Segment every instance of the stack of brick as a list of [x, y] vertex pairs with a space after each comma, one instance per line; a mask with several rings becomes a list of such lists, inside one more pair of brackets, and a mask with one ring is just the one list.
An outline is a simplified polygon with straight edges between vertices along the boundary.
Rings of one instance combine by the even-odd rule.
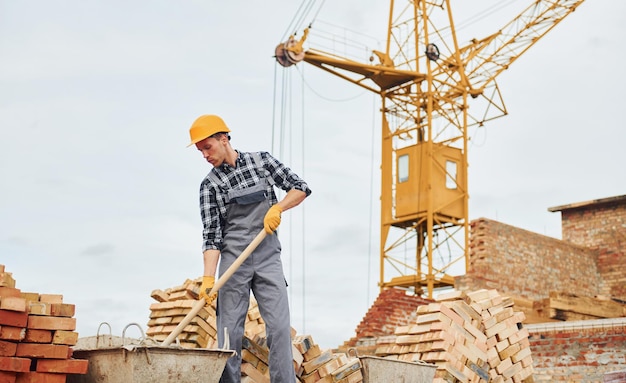
[[[323, 350], [315, 343], [310, 335], [295, 335], [292, 340], [293, 350], [293, 364], [298, 381], [304, 383], [359, 383], [363, 381], [360, 360], [355, 357], [349, 357], [344, 353], [335, 353], [331, 350]], [[258, 336], [252, 339], [244, 335], [242, 355], [242, 383], [270, 383], [268, 359], [269, 351], [266, 345], [266, 339]]]
[[[299, 335], [292, 327], [293, 363], [298, 380], [303, 383], [358, 383], [363, 381], [359, 358], [348, 356], [344, 353], [335, 353], [330, 350], [322, 351], [318, 345], [314, 343], [310, 335]], [[154, 290], [151, 295], [157, 302], [150, 306], [151, 314], [146, 335], [158, 341], [163, 341], [178, 325], [197, 302], [201, 278], [193, 280], [187, 280], [182, 285], [164, 290]], [[244, 335], [242, 341], [242, 383], [269, 383], [269, 353], [265, 325], [255, 299], [251, 298], [244, 326]], [[217, 348], [217, 339], [215, 302], [210, 306], [205, 307], [183, 330], [177, 340], [181, 346], [188, 348]]]
[[294, 356], [300, 356], [301, 363], [298, 367], [296, 364], [296, 375], [300, 382], [305, 383], [358, 383], [363, 381], [362, 367], [360, 361], [357, 357], [351, 357], [344, 353], [337, 353], [330, 350], [323, 350], [315, 343], [310, 335], [300, 335], [293, 338], [294, 352]]
[[436, 302], [418, 307], [416, 323], [398, 327], [395, 334], [396, 338], [394, 343], [382, 345], [375, 351], [378, 356], [409, 361], [423, 361], [437, 365], [437, 370], [434, 382], [464, 382], [531, 382], [533, 372], [528, 331], [522, 325], [524, 313], [512, 311], [513, 301], [498, 294], [496, 290], [479, 290], [472, 292], [463, 292], [457, 291], [439, 296]]
[[[181, 285], [163, 290], [154, 290], [151, 295], [157, 302], [150, 306], [151, 312], [146, 335], [160, 342], [164, 341], [191, 310], [197, 301], [201, 279], [187, 280]], [[184, 348], [213, 348], [217, 347], [216, 316], [216, 302], [204, 307], [198, 313], [184, 329], [177, 338], [177, 344]]]
[[0, 264], [0, 383], [65, 383], [68, 374], [87, 374], [88, 360], [72, 359], [72, 348], [78, 340], [78, 333], [76, 332], [75, 305], [64, 303], [62, 295], [54, 294], [43, 294], [23, 292], [15, 286], [15, 281], [11, 273], [5, 271], [5, 266]]

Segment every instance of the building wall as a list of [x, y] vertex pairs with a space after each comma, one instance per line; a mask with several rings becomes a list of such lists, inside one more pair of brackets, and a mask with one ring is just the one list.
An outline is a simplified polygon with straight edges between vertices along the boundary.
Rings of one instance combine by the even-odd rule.
[[547, 298], [552, 291], [573, 293], [577, 295], [593, 297], [603, 292], [605, 284], [596, 264], [597, 256], [595, 252], [586, 248], [488, 219], [482, 218], [471, 222], [470, 253], [469, 267], [465, 275], [455, 278], [455, 288], [459, 290], [495, 289], [506, 295], [516, 296], [536, 300]]
[[583, 383], [602, 382], [608, 373], [626, 370], [626, 318], [600, 320], [527, 325], [533, 361], [534, 375], [534, 382], [576, 382]]
[[[455, 287], [460, 290], [475, 290], [481, 288], [496, 289], [506, 295], [525, 297], [534, 300], [546, 298], [551, 291], [567, 292], [582, 296], [604, 295], [626, 301], [626, 261], [625, 256], [626, 206], [595, 206], [588, 210], [577, 208], [563, 211], [563, 241], [486, 219], [471, 221], [470, 253], [470, 265], [466, 275], [455, 278]], [[578, 382], [582, 383], [603, 382], [607, 374], [626, 370], [626, 317], [590, 321], [547, 323], [526, 325], [529, 330], [535, 382]]]
[[[608, 202], [571, 205], [553, 211], [561, 211], [563, 240], [556, 239], [483, 218], [472, 221], [469, 249], [469, 268], [464, 276], [455, 277], [455, 289], [462, 290], [497, 289], [501, 294], [537, 300], [546, 299], [551, 291], [571, 293], [588, 297], [602, 295], [626, 302], [626, 198], [615, 198]], [[556, 322], [524, 325], [529, 330], [535, 382], [621, 382], [626, 375], [626, 317], [572, 322]], [[383, 292], [356, 330], [356, 336], [344, 343], [343, 347], [361, 346], [365, 351], [374, 351], [376, 339], [393, 333], [395, 327], [414, 320], [416, 306], [429, 303], [394, 289]]]
[[601, 294], [610, 297], [626, 300], [626, 205], [622, 202], [611, 202], [613, 203], [592, 204], [575, 208], [562, 210], [562, 236], [564, 241], [592, 249], [598, 253], [598, 270], [605, 282]]
[[409, 293], [399, 288], [389, 288], [380, 292], [377, 298], [355, 330], [355, 336], [343, 344], [339, 349], [346, 349], [350, 347], [355, 347], [363, 354], [372, 354], [375, 349], [378, 338], [394, 334], [396, 327], [403, 326], [415, 322], [418, 307], [432, 302], [433, 301]]

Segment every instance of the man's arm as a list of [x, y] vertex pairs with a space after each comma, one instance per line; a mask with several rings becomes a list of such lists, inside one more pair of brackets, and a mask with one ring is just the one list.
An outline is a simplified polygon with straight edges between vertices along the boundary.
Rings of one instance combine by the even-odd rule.
[[298, 205], [306, 198], [306, 192], [296, 189], [291, 189], [282, 200], [270, 207], [264, 217], [263, 222], [264, 229], [267, 234], [272, 234], [278, 227], [280, 225], [282, 212]]
[[220, 250], [208, 249], [203, 252], [204, 266], [204, 276], [215, 276], [218, 262], [220, 255]]
[[296, 189], [292, 189], [286, 193], [285, 197], [280, 201], [278, 203], [282, 209], [283, 212], [289, 209], [297, 206], [307, 197], [306, 193], [300, 190]]

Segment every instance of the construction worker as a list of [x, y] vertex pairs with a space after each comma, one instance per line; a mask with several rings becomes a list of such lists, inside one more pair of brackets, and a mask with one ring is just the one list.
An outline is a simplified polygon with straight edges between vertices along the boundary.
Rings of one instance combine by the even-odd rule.
[[[224, 329], [227, 329], [231, 349], [237, 354], [228, 360], [220, 381], [222, 383], [241, 382], [241, 354], [245, 320], [250, 303], [250, 291], [253, 292], [266, 327], [270, 377], [272, 383], [292, 383], [296, 381], [293, 363], [290, 317], [286, 282], [281, 261], [281, 246], [275, 232], [281, 221], [281, 213], [300, 204], [311, 192], [307, 184], [291, 170], [267, 152], [248, 153], [234, 150], [230, 143], [230, 130], [218, 115], [202, 115], [194, 121], [189, 131], [192, 145], [196, 147], [213, 167], [200, 185], [200, 208], [203, 225], [203, 243], [204, 273], [200, 296], [210, 301], [208, 294], [214, 285], [216, 269], [219, 261], [219, 276], [223, 274], [262, 229], [268, 235], [218, 291], [217, 306], [218, 346], [224, 348]], [[273, 185], [287, 192], [284, 198], [278, 202]]]

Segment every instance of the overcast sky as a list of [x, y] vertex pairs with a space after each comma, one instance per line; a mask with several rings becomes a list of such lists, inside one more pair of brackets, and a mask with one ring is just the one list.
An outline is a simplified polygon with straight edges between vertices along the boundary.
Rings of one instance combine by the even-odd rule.
[[[306, 179], [314, 192], [302, 206], [285, 215], [281, 228], [286, 278], [290, 282], [293, 328], [309, 335], [324, 348], [336, 347], [353, 336], [354, 331], [378, 293], [379, 120], [376, 97], [305, 64], [287, 70], [275, 66], [273, 51], [287, 31], [300, 4], [286, 1], [243, 2], [233, 1], [0, 1], [0, 260], [25, 292], [63, 294], [65, 302], [75, 304], [79, 336], [94, 336], [99, 323], [109, 322], [117, 336], [128, 322], [148, 323], [151, 290], [176, 286], [202, 274], [201, 225], [197, 204], [199, 183], [210, 168], [194, 148], [187, 148], [189, 126], [197, 116], [207, 113], [220, 114], [232, 129], [232, 146], [243, 151], [269, 150]], [[509, 114], [472, 133], [469, 155], [470, 219], [485, 217], [560, 239], [560, 214], [546, 211], [552, 206], [626, 194], [626, 180], [622, 156], [626, 132], [622, 116], [626, 79], [622, 74], [626, 33], [626, 2], [589, 0], [534, 46], [497, 79]], [[385, 39], [386, 2], [349, 0], [324, 5], [317, 20], [359, 31], [382, 43]], [[461, 44], [496, 31], [518, 13], [504, 6], [495, 19], [474, 25], [485, 33], [474, 36], [459, 30]], [[457, 24], [486, 10], [488, 5], [505, 3], [482, 0], [453, 7]], [[285, 80], [295, 93], [276, 98], [275, 86]], [[284, 130], [275, 124], [282, 112], [288, 117]]]

